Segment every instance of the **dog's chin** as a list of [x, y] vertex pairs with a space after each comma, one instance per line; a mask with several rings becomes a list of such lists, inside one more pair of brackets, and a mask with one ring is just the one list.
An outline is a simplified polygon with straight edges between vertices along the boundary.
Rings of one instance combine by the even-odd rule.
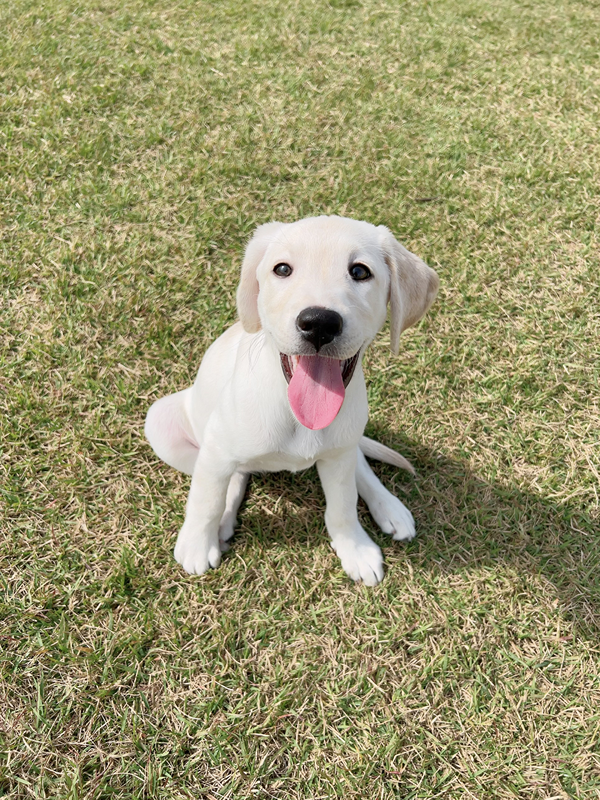
[[[286, 354], [280, 352], [280, 359], [283, 373], [288, 385], [292, 379], [299, 362], [300, 357], [319, 358], [330, 358], [327, 356], [322, 356], [313, 354], [306, 356], [303, 354]], [[340, 365], [341, 374], [344, 387], [345, 389], [351, 380], [360, 357], [361, 350], [359, 349], [354, 356], [344, 360], [336, 359], [329, 359], [336, 362]]]

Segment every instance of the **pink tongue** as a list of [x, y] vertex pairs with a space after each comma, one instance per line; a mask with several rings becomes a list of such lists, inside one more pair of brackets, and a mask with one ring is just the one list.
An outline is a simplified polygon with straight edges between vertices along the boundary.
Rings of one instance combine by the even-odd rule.
[[341, 361], [318, 356], [300, 356], [288, 388], [288, 397], [293, 413], [301, 424], [310, 429], [317, 430], [327, 427], [334, 419], [338, 413], [343, 403], [345, 392], [341, 371]]

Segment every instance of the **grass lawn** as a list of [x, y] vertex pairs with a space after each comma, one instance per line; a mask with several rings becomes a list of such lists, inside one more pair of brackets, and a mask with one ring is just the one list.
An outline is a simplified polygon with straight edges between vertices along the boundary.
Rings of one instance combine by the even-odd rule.
[[[538, 800], [600, 798], [600, 620], [599, 439], [600, 5], [590, 0], [421, 0], [213, 0], [5, 0], [0, 5], [0, 398], [1, 406], [0, 796], [14, 798], [196, 798]], [[365, 358], [371, 406], [368, 434], [405, 453], [419, 470], [416, 480], [388, 466], [375, 469], [415, 514], [420, 536], [407, 547], [378, 534], [363, 507], [364, 524], [385, 550], [387, 577], [375, 590], [350, 583], [327, 542], [317, 472], [253, 477], [232, 548], [218, 569], [198, 579], [185, 575], [171, 556], [189, 481], [157, 460], [141, 433], [146, 409], [155, 398], [190, 385], [204, 350], [236, 317], [234, 294], [244, 245], [256, 224], [332, 212], [386, 225], [441, 275], [440, 297], [424, 321], [403, 336], [399, 358], [390, 357], [385, 330]]]

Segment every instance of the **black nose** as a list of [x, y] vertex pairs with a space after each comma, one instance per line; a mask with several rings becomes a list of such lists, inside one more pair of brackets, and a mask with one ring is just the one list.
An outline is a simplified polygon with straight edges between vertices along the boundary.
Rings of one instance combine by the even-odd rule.
[[304, 339], [313, 344], [317, 353], [321, 347], [332, 342], [335, 337], [341, 334], [343, 327], [343, 320], [339, 313], [332, 310], [320, 307], [309, 307], [300, 312], [296, 320], [296, 326], [301, 332]]

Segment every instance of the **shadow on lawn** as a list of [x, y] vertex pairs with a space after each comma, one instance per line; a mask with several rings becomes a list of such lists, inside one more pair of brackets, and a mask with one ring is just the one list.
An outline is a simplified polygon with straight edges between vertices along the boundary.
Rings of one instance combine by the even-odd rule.
[[[444, 574], [504, 563], [521, 572], [543, 576], [555, 586], [563, 609], [585, 635], [597, 634], [600, 629], [600, 534], [597, 521], [575, 503], [554, 501], [503, 483], [484, 480], [476, 475], [462, 462], [446, 458], [435, 452], [407, 440], [391, 442], [385, 430], [376, 430], [371, 426], [369, 432], [372, 437], [393, 446], [412, 461], [418, 474], [416, 479], [387, 465], [372, 464], [387, 487], [401, 498], [415, 515], [419, 536], [408, 545], [407, 554], [414, 568]], [[298, 523], [304, 521], [308, 544], [322, 542], [322, 527], [314, 525], [315, 514], [322, 519], [324, 502], [315, 469], [293, 476], [287, 473], [254, 477], [250, 491], [262, 491], [274, 505], [280, 498], [292, 504], [296, 512], [294, 538], [297, 542]], [[393, 546], [388, 538], [378, 532], [366, 510], [361, 510], [362, 523], [384, 548]], [[254, 511], [252, 515], [269, 540], [280, 523], [275, 519], [263, 526]]]

